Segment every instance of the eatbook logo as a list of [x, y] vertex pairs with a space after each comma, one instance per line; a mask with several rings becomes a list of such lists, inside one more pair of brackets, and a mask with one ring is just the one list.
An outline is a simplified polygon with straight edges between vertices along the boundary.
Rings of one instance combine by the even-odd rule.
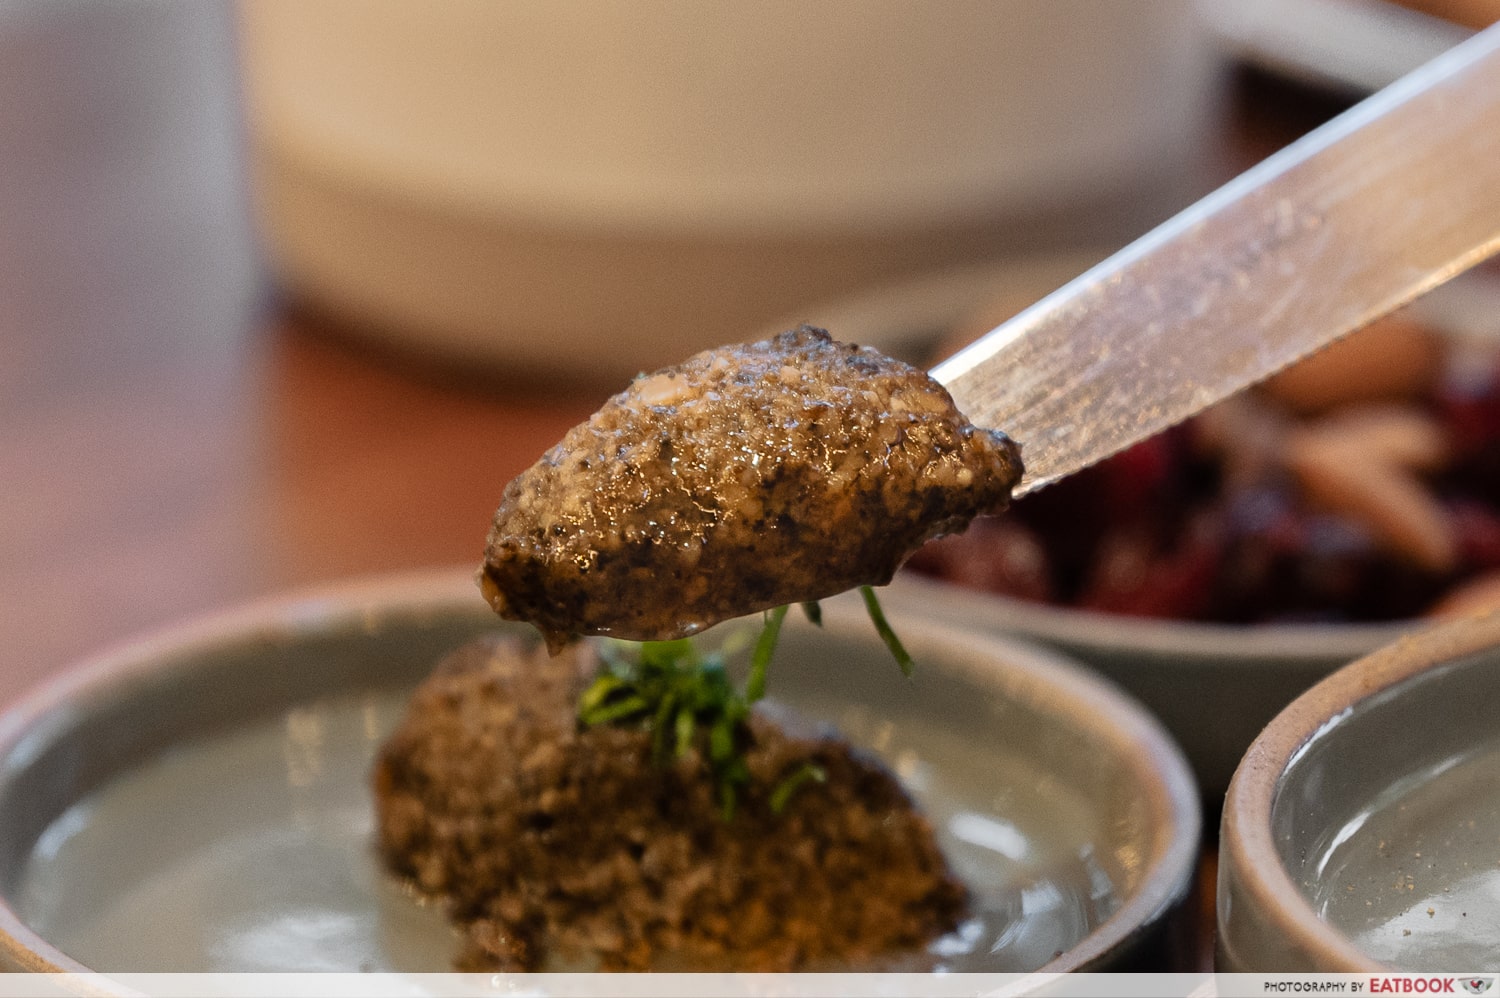
[[1491, 977], [1471, 977], [1461, 979], [1460, 984], [1468, 994], [1479, 995], [1488, 992], [1494, 984], [1495, 978]]

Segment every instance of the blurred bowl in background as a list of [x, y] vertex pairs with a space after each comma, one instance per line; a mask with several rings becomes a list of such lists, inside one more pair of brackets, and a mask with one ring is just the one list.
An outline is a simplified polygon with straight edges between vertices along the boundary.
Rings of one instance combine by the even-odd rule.
[[[1264, 724], [1303, 690], [1339, 666], [1437, 618], [1500, 603], [1500, 351], [1500, 297], [1468, 318], [1490, 324], [1489, 341], [1463, 337], [1460, 323], [1438, 326], [1434, 317], [1455, 310], [1445, 294], [1406, 315], [1373, 327], [1249, 393], [1018, 503], [1003, 517], [977, 522], [965, 534], [930, 544], [910, 560], [904, 578], [939, 619], [983, 621], [997, 631], [1038, 639], [1090, 663], [1153, 708], [1185, 748], [1209, 802], [1220, 799], [1239, 757]], [[1468, 299], [1476, 282], [1454, 288]]]
[[1094, 246], [994, 258], [922, 272], [912, 277], [785, 311], [751, 335], [762, 339], [805, 322], [825, 328], [842, 340], [868, 345], [914, 365], [926, 368], [949, 352], [955, 334], [988, 331], [974, 329], [975, 317], [1014, 314], [1055, 290], [1110, 255], [1107, 247]]
[[1492, 970], [1500, 923], [1495, 841], [1500, 809], [1500, 653], [1500, 614], [1453, 622], [1392, 645], [1331, 675], [1289, 705], [1256, 739], [1233, 778], [1222, 817], [1219, 863], [1217, 970], [1229, 972], [1340, 972]]
[[486, 3], [456, 0], [420, 5], [265, 0], [241, 5], [242, 46], [262, 227], [283, 284], [368, 339], [504, 371], [622, 378], [747, 334], [789, 310], [910, 273], [1014, 250], [1086, 239], [1119, 245], [1188, 200], [1215, 68], [1190, 2], [1106, 5], [1083, 1], [919, 5], [880, 0], [858, 9], [777, 2], [755, 5]]
[[904, 572], [891, 586], [919, 616], [950, 624], [960, 621], [1002, 635], [1017, 637], [1061, 651], [1084, 663], [1148, 706], [1181, 746], [1192, 767], [1208, 813], [1217, 811], [1243, 753], [1269, 720], [1300, 693], [1340, 667], [1420, 626], [1418, 622], [1375, 624], [1286, 624], [1271, 626], [1240, 626], [1130, 617], [1060, 607], [971, 590]]
[[[1415, 468], [1396, 467], [1381, 475], [1430, 488], [1440, 517], [1453, 516], [1453, 562], [1439, 568], [1414, 567], [1350, 512], [1309, 507], [1280, 464], [1215, 471], [1216, 455], [1187, 459], [1181, 436], [1160, 452], [1147, 445], [1020, 501], [1005, 516], [978, 521], [966, 534], [925, 547], [892, 584], [925, 617], [1040, 641], [1089, 664], [1149, 706], [1184, 748], [1210, 809], [1217, 809], [1243, 751], [1278, 710], [1331, 671], [1429, 622], [1420, 613], [1449, 613], [1500, 594], [1500, 477], [1495, 474], [1500, 435], [1500, 272], [1489, 268], [1463, 277], [1414, 305], [1406, 315], [1347, 341], [1279, 382], [1273, 390], [1311, 410], [1306, 426], [1320, 426], [1376, 393], [1386, 396], [1374, 410], [1445, 433], [1464, 432], [1466, 458], [1432, 470], [1423, 450]], [[946, 353], [1051, 291], [1091, 263], [1086, 253], [990, 263], [903, 282], [815, 310], [849, 340], [890, 342], [917, 363]], [[1426, 416], [1422, 399], [1399, 394], [1429, 390], [1445, 370], [1443, 402]], [[1329, 383], [1343, 396], [1339, 410], [1323, 410]], [[1370, 373], [1371, 364], [1404, 374], [1396, 380]], [[1302, 425], [1281, 413], [1277, 433]], [[1341, 466], [1364, 466], [1340, 451]]]

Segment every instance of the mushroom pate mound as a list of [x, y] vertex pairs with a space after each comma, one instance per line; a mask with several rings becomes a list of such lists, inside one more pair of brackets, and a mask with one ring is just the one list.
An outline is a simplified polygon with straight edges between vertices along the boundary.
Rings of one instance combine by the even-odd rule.
[[1023, 471], [1018, 448], [1004, 433], [974, 427], [958, 412], [948, 392], [922, 371], [869, 349], [835, 342], [826, 332], [805, 325], [768, 340], [710, 350], [635, 381], [507, 486], [490, 532], [479, 581], [497, 614], [537, 625], [554, 651], [578, 633], [644, 640], [684, 637], [726, 619], [794, 602], [816, 600], [862, 585], [885, 585], [908, 554], [933, 537], [961, 530], [978, 514], [1002, 511]]
[[[592, 648], [581, 644], [552, 659], [541, 647], [503, 636], [480, 639], [452, 654], [415, 694], [405, 720], [380, 752], [375, 777], [379, 846], [388, 864], [425, 893], [443, 899], [465, 935], [460, 969], [533, 971], [542, 969], [776, 971], [837, 968], [920, 969], [925, 943], [957, 927], [967, 904], [966, 890], [949, 873], [929, 826], [888, 771], [837, 739], [796, 737], [762, 714], [752, 715], [745, 758], [751, 777], [732, 821], [724, 821], [701, 752], [691, 752], [665, 766], [654, 764], [650, 733], [638, 727], [579, 727], [574, 701], [597, 667]], [[823, 769], [827, 782], [797, 791], [778, 814], [771, 805], [772, 789], [809, 762]]]

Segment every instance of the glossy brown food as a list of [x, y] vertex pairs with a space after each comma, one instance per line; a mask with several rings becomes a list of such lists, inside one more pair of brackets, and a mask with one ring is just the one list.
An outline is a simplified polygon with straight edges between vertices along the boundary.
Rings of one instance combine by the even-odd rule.
[[820, 599], [860, 585], [885, 584], [905, 558], [928, 539], [963, 529], [977, 514], [1001, 511], [1022, 471], [1018, 447], [1002, 433], [974, 427], [957, 411], [948, 392], [919, 369], [867, 349], [836, 342], [823, 330], [803, 326], [766, 341], [711, 350], [636, 381], [507, 486], [488, 539], [480, 585], [500, 616], [535, 623], [555, 650], [573, 635], [587, 633], [643, 640], [682, 637], [729, 618], [793, 602]]
[[[696, 750], [664, 767], [653, 762], [651, 733], [641, 727], [578, 727], [575, 700], [595, 669], [591, 647], [579, 644], [553, 659], [541, 648], [500, 637], [479, 640], [451, 656], [415, 694], [404, 722], [380, 752], [375, 778], [379, 845], [388, 864], [426, 894], [443, 899], [464, 934], [461, 970], [530, 970], [548, 969], [768, 971], [919, 968], [927, 941], [955, 928], [966, 907], [966, 890], [950, 875], [928, 825], [887, 770], [836, 739], [795, 737], [762, 715], [752, 715], [745, 756], [750, 778], [732, 821], [724, 821], [704, 755]], [[798, 790], [779, 814], [768, 803], [779, 783], [811, 762], [826, 772], [827, 780]]]

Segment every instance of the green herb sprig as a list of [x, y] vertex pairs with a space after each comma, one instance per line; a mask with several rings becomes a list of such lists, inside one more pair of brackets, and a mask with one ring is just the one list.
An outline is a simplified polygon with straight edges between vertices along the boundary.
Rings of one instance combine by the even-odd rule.
[[[767, 611], [750, 655], [744, 692], [736, 690], [728, 677], [727, 658], [745, 643], [730, 639], [719, 649], [705, 654], [692, 639], [641, 642], [609, 641], [603, 646], [604, 669], [579, 697], [576, 716], [585, 728], [607, 724], [642, 727], [650, 733], [653, 763], [660, 766], [696, 751], [703, 751], [717, 792], [722, 818], [730, 821], [750, 775], [745, 753], [750, 743], [748, 723], [752, 705], [764, 698], [769, 668], [789, 606]], [[871, 587], [860, 588], [870, 619], [905, 675], [912, 675], [912, 660], [890, 626]], [[779, 815], [804, 784], [827, 782], [824, 769], [809, 762], [779, 782], [769, 795], [770, 810]], [[817, 601], [800, 604], [809, 621], [821, 627], [821, 609]]]
[[910, 678], [914, 671], [914, 662], [886, 618], [873, 586], [861, 586], [860, 590], [867, 612], [877, 632], [900, 667], [904, 675]]

